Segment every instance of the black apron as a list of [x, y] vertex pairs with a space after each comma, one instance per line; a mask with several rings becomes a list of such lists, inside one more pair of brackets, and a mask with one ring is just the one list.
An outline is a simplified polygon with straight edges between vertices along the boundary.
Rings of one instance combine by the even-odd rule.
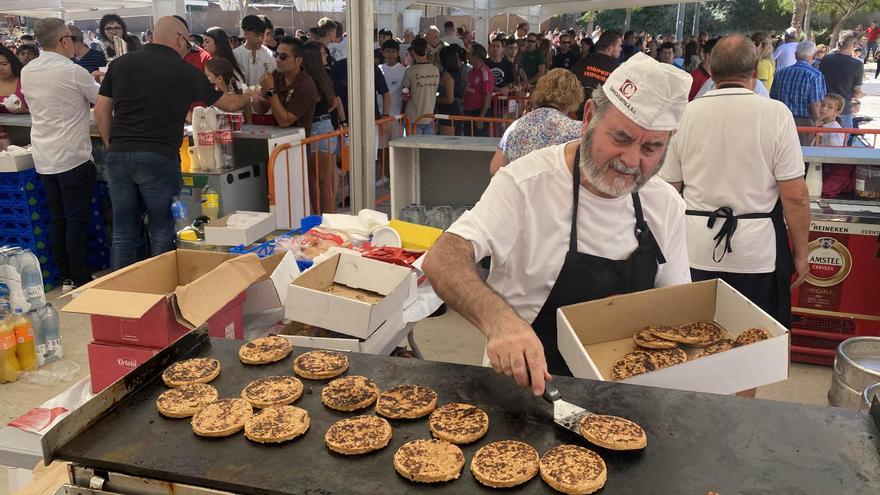
[[[776, 253], [775, 267], [776, 301], [771, 315], [787, 328], [791, 326], [791, 294], [790, 290], [791, 278], [794, 271], [793, 260], [788, 239], [787, 229], [785, 224], [781, 199], [778, 199], [772, 211], [768, 213], [753, 213], [736, 215], [730, 207], [721, 207], [713, 211], [686, 210], [686, 215], [708, 217], [707, 228], [712, 229], [719, 218], [725, 220], [714, 239], [716, 243], [713, 250], [713, 259], [716, 263], [720, 263], [725, 254], [733, 252], [731, 246], [733, 236], [737, 228], [738, 220], [745, 219], [756, 219], [769, 218], [774, 226]], [[718, 256], [718, 247], [721, 247], [721, 255]]]
[[559, 307], [602, 298], [617, 294], [636, 292], [653, 288], [658, 266], [666, 261], [644, 218], [638, 193], [633, 193], [632, 197], [636, 220], [634, 232], [638, 243], [637, 249], [626, 260], [611, 260], [577, 251], [577, 227], [580, 181], [580, 148], [575, 155], [573, 170], [573, 201], [569, 248], [557, 279], [540, 311], [531, 325], [542, 342], [550, 374], [572, 376], [558, 348], [556, 311]]

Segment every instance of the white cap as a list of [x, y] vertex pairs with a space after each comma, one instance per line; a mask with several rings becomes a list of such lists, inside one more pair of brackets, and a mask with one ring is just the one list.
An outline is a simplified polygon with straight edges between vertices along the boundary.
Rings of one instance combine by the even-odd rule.
[[642, 53], [637, 53], [612, 72], [602, 87], [605, 94], [616, 108], [638, 125], [648, 130], [665, 131], [676, 129], [688, 102], [688, 96], [693, 78], [685, 71], [673, 65], [661, 63]]

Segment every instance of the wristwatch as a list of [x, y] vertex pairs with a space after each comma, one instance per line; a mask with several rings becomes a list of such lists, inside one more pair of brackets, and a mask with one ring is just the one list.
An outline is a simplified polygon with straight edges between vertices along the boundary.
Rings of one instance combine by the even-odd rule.
[[266, 98], [267, 99], [272, 97], [275, 93], [274, 94], [274, 89], [272, 89], [265, 91], [263, 94], [264, 98]]

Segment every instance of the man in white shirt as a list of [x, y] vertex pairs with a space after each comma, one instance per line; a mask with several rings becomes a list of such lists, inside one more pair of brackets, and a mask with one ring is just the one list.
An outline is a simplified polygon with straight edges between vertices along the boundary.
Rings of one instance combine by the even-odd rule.
[[248, 86], [260, 86], [260, 80], [264, 74], [274, 72], [276, 68], [276, 62], [272, 50], [263, 45], [263, 40], [266, 27], [265, 23], [256, 15], [248, 15], [241, 20], [241, 28], [244, 33], [245, 43], [232, 51], [236, 60], [244, 73], [245, 81]]
[[[791, 326], [790, 287], [799, 285], [808, 274], [807, 249], [810, 214], [807, 189], [804, 179], [804, 162], [794, 121], [788, 108], [781, 102], [756, 95], [751, 89], [757, 76], [757, 53], [749, 39], [740, 34], [721, 38], [712, 51], [711, 71], [718, 88], [689, 104], [670, 147], [665, 166], [659, 175], [683, 193], [687, 208], [687, 239], [692, 279], [696, 281], [717, 278], [723, 279], [784, 325]], [[792, 267], [797, 276], [792, 285]]]
[[797, 37], [797, 31], [793, 26], [785, 30], [784, 39], [784, 43], [778, 46], [774, 52], [773, 57], [776, 62], [776, 70], [777, 72], [782, 69], [795, 64], [797, 62], [795, 54], [798, 43]]
[[447, 44], [452, 45], [454, 44], [464, 48], [464, 44], [460, 37], [457, 34], [455, 30], [454, 23], [451, 21], [446, 21], [444, 24], [444, 36], [440, 39]]
[[97, 100], [99, 85], [85, 69], [72, 61], [75, 49], [74, 37], [62, 19], [46, 18], [36, 22], [35, 34], [43, 48], [43, 54], [26, 66], [21, 73], [22, 90], [28, 101], [32, 120], [31, 139], [35, 168], [43, 183], [52, 216], [51, 227], [51, 246], [54, 260], [67, 287], [86, 283], [91, 279], [87, 261], [87, 246], [92, 199], [96, 178], [96, 169], [92, 159], [92, 147], [90, 139], [89, 108]]
[[[692, 76], [677, 68], [660, 63], [644, 54], [636, 54], [614, 71], [588, 102], [584, 119], [588, 124], [583, 139], [535, 151], [501, 169], [493, 178], [478, 204], [463, 216], [442, 235], [427, 254], [423, 267], [437, 294], [487, 336], [487, 359], [496, 372], [514, 377], [518, 384], [541, 396], [550, 374], [571, 374], [558, 349], [556, 339], [556, 308], [617, 294], [690, 282], [684, 227], [684, 203], [674, 189], [654, 175], [662, 165], [668, 142], [686, 106]], [[492, 258], [488, 281], [484, 284], [475, 268], [475, 262], [487, 256]]]

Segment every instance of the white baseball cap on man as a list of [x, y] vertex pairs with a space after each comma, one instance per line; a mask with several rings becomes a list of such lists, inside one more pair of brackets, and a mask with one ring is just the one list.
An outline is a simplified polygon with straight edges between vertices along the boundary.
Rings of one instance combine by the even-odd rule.
[[688, 73], [673, 65], [661, 63], [642, 53], [637, 53], [612, 72], [602, 87], [605, 94], [616, 108], [638, 125], [648, 130], [663, 131], [676, 130], [688, 102], [688, 96], [693, 79]]

